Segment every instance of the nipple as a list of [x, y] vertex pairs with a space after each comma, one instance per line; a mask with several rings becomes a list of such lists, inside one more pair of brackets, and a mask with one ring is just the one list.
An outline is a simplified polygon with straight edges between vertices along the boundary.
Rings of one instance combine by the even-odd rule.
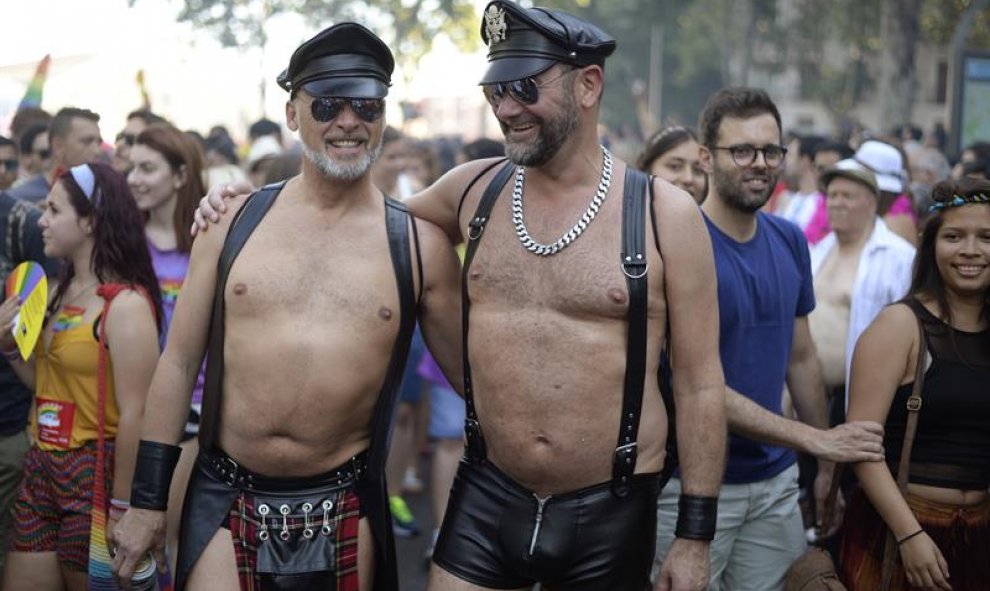
[[607, 293], [610, 300], [617, 304], [626, 304], [626, 292], [616, 287], [612, 288], [608, 289]]
[[392, 310], [388, 307], [382, 306], [378, 312], [379, 317], [387, 321], [391, 319], [393, 314]]
[[234, 295], [243, 295], [247, 292], [247, 288], [246, 284], [242, 283], [235, 283], [233, 290]]

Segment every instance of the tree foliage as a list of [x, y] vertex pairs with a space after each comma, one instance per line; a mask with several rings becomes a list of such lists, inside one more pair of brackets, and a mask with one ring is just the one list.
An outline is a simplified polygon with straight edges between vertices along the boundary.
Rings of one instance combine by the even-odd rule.
[[380, 35], [392, 49], [397, 61], [406, 72], [414, 70], [421, 57], [430, 50], [434, 37], [443, 32], [461, 49], [472, 50], [479, 42], [477, 31], [481, 16], [476, 14], [471, 0], [186, 0], [178, 19], [213, 32], [224, 46], [233, 47], [265, 46], [266, 38], [264, 25], [267, 19], [281, 13], [304, 14], [312, 23], [330, 23], [345, 20], [355, 20], [366, 24]]

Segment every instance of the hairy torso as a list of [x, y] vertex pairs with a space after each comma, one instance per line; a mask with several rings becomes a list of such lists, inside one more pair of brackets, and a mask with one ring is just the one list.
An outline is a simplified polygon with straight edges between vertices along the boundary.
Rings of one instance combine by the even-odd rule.
[[[558, 254], [542, 258], [526, 251], [515, 234], [511, 218], [511, 180], [495, 206], [469, 271], [470, 327], [468, 342], [477, 410], [490, 459], [523, 485], [541, 493], [563, 492], [609, 480], [618, 433], [626, 358], [628, 291], [620, 265], [622, 176], [616, 173], [609, 195], [598, 216], [575, 242]], [[649, 292], [647, 367], [640, 427], [637, 472], [660, 470], [666, 436], [666, 418], [656, 377], [666, 315], [661, 261], [648, 230]], [[589, 193], [549, 199], [527, 191], [524, 196], [525, 220], [532, 237], [541, 242], [553, 242], [580, 218], [590, 199]], [[476, 209], [482, 188], [478, 188], [465, 200], [461, 217], [462, 231], [467, 235], [466, 222]]]

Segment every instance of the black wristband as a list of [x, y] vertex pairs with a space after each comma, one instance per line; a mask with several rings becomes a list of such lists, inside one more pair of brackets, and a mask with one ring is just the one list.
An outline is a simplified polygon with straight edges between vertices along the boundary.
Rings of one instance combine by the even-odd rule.
[[709, 541], [713, 540], [716, 529], [718, 497], [710, 497], [682, 494], [679, 498], [679, 509], [675, 532], [675, 537], [687, 539]]
[[170, 486], [174, 471], [182, 451], [179, 446], [144, 440], [140, 440], [138, 447], [136, 463], [131, 492], [131, 506], [137, 508], [165, 511], [167, 507]]

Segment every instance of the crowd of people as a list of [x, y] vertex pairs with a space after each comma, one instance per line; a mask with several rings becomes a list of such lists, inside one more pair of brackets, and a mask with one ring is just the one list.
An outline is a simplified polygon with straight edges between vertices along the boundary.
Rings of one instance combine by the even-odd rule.
[[[987, 589], [990, 576], [990, 143], [974, 142], [950, 165], [942, 133], [905, 129], [835, 138], [785, 132], [777, 105], [762, 89], [726, 87], [706, 99], [696, 129], [676, 124], [648, 133], [639, 154], [626, 154], [599, 131], [606, 61], [617, 44], [601, 27], [561, 12], [494, 0], [484, 10], [481, 35], [490, 50], [480, 86], [503, 133], [501, 140], [416, 139], [387, 124], [385, 102], [394, 66], [392, 52], [372, 31], [356, 23], [336, 23], [298, 47], [277, 82], [288, 93], [285, 124], [263, 119], [250, 126], [243, 151], [220, 125], [204, 135], [180, 129], [146, 107], [132, 112], [111, 146], [103, 142], [99, 115], [84, 108], [21, 109], [0, 146], [0, 272], [34, 260], [53, 281], [43, 329], [31, 356], [21, 356], [12, 332], [23, 302], [10, 293], [0, 308], [0, 534], [4, 538], [3, 589], [76, 590], [155, 584], [162, 588], [400, 590], [394, 536], [429, 535], [429, 590], [552, 589], [697, 591], [797, 589], [808, 545], [826, 547], [847, 589]], [[429, 489], [436, 530], [423, 532], [406, 499]], [[419, 454], [432, 448], [431, 475], [419, 473]]]

